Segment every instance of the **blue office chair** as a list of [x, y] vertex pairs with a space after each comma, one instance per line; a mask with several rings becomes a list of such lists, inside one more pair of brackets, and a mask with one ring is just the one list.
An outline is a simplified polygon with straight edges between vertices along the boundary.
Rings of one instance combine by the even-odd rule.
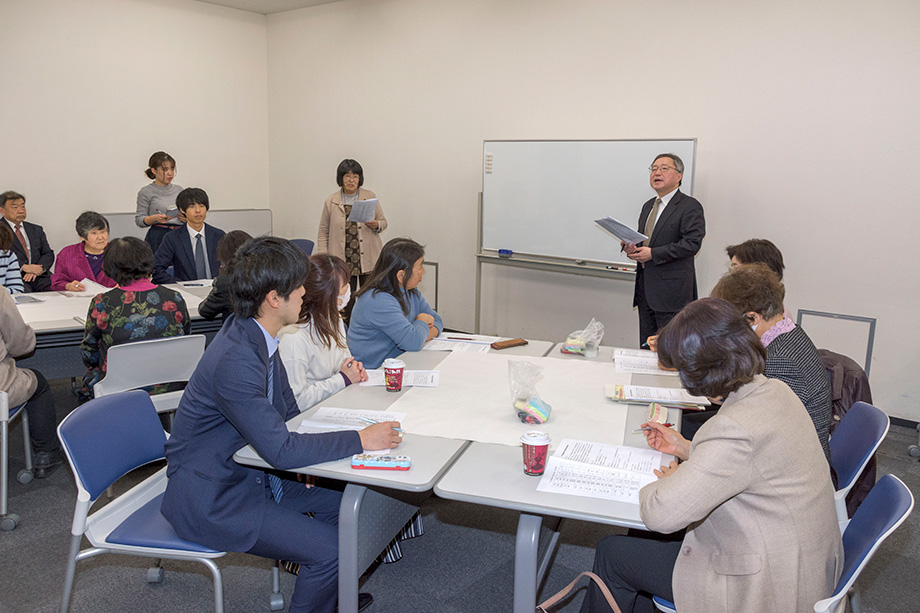
[[10, 421], [20, 415], [24, 437], [25, 459], [26, 467], [17, 473], [17, 480], [24, 485], [33, 480], [32, 467], [32, 458], [28, 419], [25, 403], [10, 409], [8, 393], [0, 390], [0, 528], [4, 531], [11, 531], [16, 528], [20, 521], [19, 515], [15, 513], [10, 513], [8, 509], [9, 436], [8, 428]]
[[314, 247], [314, 241], [307, 239], [291, 239], [292, 243], [299, 248], [308, 256], [312, 254]]
[[836, 472], [838, 479], [838, 488], [835, 494], [835, 504], [842, 533], [849, 521], [846, 503], [846, 497], [887, 434], [890, 426], [890, 419], [882, 410], [864, 402], [856, 402], [843, 417], [830, 439], [831, 465]]
[[[214, 560], [226, 553], [181, 539], [159, 511], [167, 481], [165, 467], [89, 516], [92, 505], [111, 484], [123, 475], [143, 465], [163, 458], [166, 436], [149, 395], [143, 391], [132, 391], [95, 399], [77, 408], [59, 424], [58, 435], [75, 477], [78, 493], [71, 533], [72, 538], [66, 570], [61, 611], [65, 613], [69, 608], [77, 562], [104, 553], [116, 553], [157, 558], [156, 566], [148, 570], [147, 582], [156, 583], [164, 580], [160, 559], [194, 560], [206, 564], [213, 577], [216, 613], [223, 613], [222, 575]], [[283, 609], [283, 597], [278, 589], [278, 569], [273, 569], [274, 589], [271, 602], [271, 610]], [[84, 535], [93, 547], [81, 551], [80, 546]]]
[[[902, 524], [913, 509], [915, 499], [904, 483], [893, 475], [884, 475], [878, 481], [849, 522], [843, 535], [844, 559], [844, 568], [833, 594], [829, 597], [817, 602], [813, 608], [815, 613], [843, 613], [848, 599], [851, 611], [859, 611], [858, 593], [853, 584], [881, 544], [896, 528]], [[656, 596], [653, 600], [657, 610], [676, 613], [673, 604]]]

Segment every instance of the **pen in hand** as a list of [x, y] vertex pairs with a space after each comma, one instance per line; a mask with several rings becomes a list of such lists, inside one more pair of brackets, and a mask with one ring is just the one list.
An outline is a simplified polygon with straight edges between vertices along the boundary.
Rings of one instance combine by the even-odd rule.
[[[361, 416], [358, 416], [358, 419], [364, 422], [371, 424], [377, 424], [382, 422], [375, 420]], [[400, 428], [391, 428], [399, 433], [403, 433], [403, 430]]]
[[[655, 429], [649, 426], [647, 427], [639, 428], [634, 430], [633, 433], [637, 433], [647, 431], [649, 431]], [[660, 424], [660, 425], [667, 428], [667, 427], [671, 427], [675, 424], [669, 423]]]

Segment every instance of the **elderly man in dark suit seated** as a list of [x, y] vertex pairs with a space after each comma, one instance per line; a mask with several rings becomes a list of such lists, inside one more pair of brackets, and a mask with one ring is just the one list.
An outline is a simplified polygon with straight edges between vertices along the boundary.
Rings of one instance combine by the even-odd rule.
[[49, 244], [42, 226], [27, 222], [26, 200], [23, 195], [13, 191], [7, 191], [0, 195], [0, 213], [13, 232], [16, 238], [11, 248], [19, 262], [25, 292], [36, 292], [49, 291], [51, 284], [51, 269], [55, 259], [55, 255]]

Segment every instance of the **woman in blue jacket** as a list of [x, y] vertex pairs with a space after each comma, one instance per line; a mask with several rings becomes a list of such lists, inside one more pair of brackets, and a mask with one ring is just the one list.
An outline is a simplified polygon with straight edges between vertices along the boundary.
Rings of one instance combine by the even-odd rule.
[[347, 334], [348, 345], [354, 357], [363, 363], [367, 369], [379, 368], [385, 359], [397, 356], [406, 351], [418, 351], [429, 340], [439, 335], [443, 328], [441, 317], [430, 307], [417, 288], [424, 274], [424, 247], [409, 238], [396, 238], [385, 244], [369, 280], [359, 291]]

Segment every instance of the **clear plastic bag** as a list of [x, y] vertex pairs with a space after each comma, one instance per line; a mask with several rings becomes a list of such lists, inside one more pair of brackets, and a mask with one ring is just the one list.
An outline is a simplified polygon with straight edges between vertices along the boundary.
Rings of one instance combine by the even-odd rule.
[[513, 405], [513, 409], [523, 423], [536, 424], [542, 424], [548, 420], [552, 407], [541, 399], [536, 389], [537, 380], [543, 369], [542, 367], [527, 361], [522, 361], [509, 360], [508, 364], [509, 372], [509, 380]]
[[582, 330], [577, 330], [569, 334], [561, 350], [564, 353], [581, 355], [587, 358], [592, 358], [597, 356], [599, 347], [604, 334], [604, 325], [592, 318], [587, 326]]

